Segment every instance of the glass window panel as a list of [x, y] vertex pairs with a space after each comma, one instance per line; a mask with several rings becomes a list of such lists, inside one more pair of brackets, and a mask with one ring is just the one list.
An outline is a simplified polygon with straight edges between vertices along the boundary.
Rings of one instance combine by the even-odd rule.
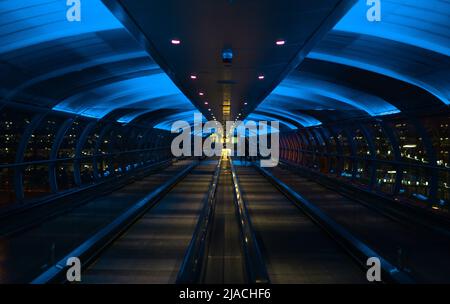
[[329, 167], [328, 172], [333, 175], [336, 174], [337, 168], [337, 158], [335, 157], [330, 157], [328, 158], [329, 162], [328, 161]]
[[423, 123], [430, 137], [433, 146], [435, 151], [436, 151], [437, 163], [438, 166], [443, 167], [450, 168], [450, 153], [449, 155], [450, 147], [450, 130], [449, 126], [450, 122], [450, 116], [447, 115], [442, 117], [434, 117], [423, 119]]
[[60, 148], [58, 152], [58, 158], [71, 158], [75, 157], [75, 151], [77, 143], [78, 140], [84, 129], [86, 125], [87, 124], [83, 121], [79, 120], [72, 123], [71, 127], [69, 129], [66, 133], [62, 141]]
[[366, 125], [370, 133], [371, 133], [376, 152], [376, 158], [382, 160], [394, 160], [394, 154], [393, 150], [392, 145], [385, 133], [382, 127], [379, 123], [374, 123]]
[[83, 162], [85, 163], [81, 163], [80, 170], [81, 180], [82, 184], [87, 184], [92, 183], [94, 179], [93, 172], [93, 168], [91, 163]]
[[345, 158], [343, 162], [343, 169], [341, 173], [341, 177], [342, 176], [346, 178], [352, 178], [353, 170], [353, 162], [351, 159], [347, 158]]
[[0, 142], [2, 143], [0, 146], [0, 163], [6, 164], [7, 163], [14, 163], [15, 161], [16, 154], [22, 135], [27, 127], [31, 122], [33, 116], [32, 113], [25, 112], [17, 109], [12, 110], [12, 109], [7, 108], [0, 110]]
[[439, 175], [438, 189], [437, 198], [440, 206], [443, 208], [447, 211], [449, 210], [450, 198], [450, 172], [446, 170], [440, 170]]
[[366, 157], [370, 156], [370, 151], [369, 146], [364, 134], [361, 129], [356, 129], [354, 135], [354, 140], [356, 148], [356, 152], [357, 156], [362, 157]]
[[346, 134], [342, 129], [340, 132], [337, 132], [337, 138], [341, 146], [343, 155], [346, 156], [352, 156], [350, 143], [348, 138]]
[[56, 175], [58, 187], [58, 190], [61, 191], [67, 190], [75, 187], [74, 175], [73, 164], [71, 163], [60, 163], [56, 165]]
[[399, 144], [402, 160], [409, 162], [428, 164], [428, 157], [425, 150], [423, 143], [423, 139], [419, 135], [411, 124], [405, 120], [397, 120], [399, 121], [389, 123], [389, 125], [394, 131]]
[[384, 163], [380, 163], [377, 165], [376, 174], [376, 189], [379, 191], [389, 194], [393, 194], [394, 190], [397, 172], [395, 168], [392, 166]]
[[102, 154], [107, 154], [112, 152], [112, 148], [114, 147], [114, 142], [116, 135], [116, 131], [112, 130], [111, 130], [104, 134], [104, 135], [99, 146], [99, 150], [96, 152]]
[[106, 127], [104, 125], [100, 124], [98, 124], [90, 133], [87, 137], [86, 141], [83, 147], [81, 154], [83, 156], [90, 156], [94, 155], [94, 150], [101, 131], [103, 127]]
[[370, 184], [371, 172], [371, 165], [369, 161], [359, 160], [357, 163], [357, 171], [355, 175], [355, 177], [359, 183], [361, 183], [365, 185], [369, 185]]
[[59, 129], [64, 119], [60, 117], [49, 117], [44, 118], [44, 119], [33, 133], [28, 143], [27, 148], [25, 154], [24, 160], [27, 161], [45, 160], [50, 158], [51, 149], [54, 141], [55, 136]]
[[425, 202], [429, 197], [429, 188], [431, 179], [431, 175], [429, 171], [424, 168], [413, 167], [409, 167], [403, 170], [403, 176], [401, 184], [400, 194], [409, 198], [420, 201]]
[[30, 165], [25, 168], [23, 172], [23, 179], [24, 195], [25, 199], [33, 199], [47, 195], [51, 193], [49, 182], [49, 170], [48, 165]]
[[5, 168], [7, 169], [0, 169], [0, 208], [11, 204], [15, 201], [15, 195], [13, 182], [14, 176], [14, 170], [10, 168]]

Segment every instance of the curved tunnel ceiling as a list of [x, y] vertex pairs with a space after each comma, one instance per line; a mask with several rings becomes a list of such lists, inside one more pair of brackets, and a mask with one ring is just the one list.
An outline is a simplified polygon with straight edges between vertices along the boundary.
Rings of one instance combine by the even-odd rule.
[[420, 112], [423, 108], [440, 109], [450, 105], [450, 2], [435, 0], [393, 0], [382, 2], [382, 22], [368, 22], [366, 18], [367, 6], [365, 1], [359, 1], [307, 56], [308, 59], [286, 78], [264, 101], [256, 110], [275, 111], [279, 106], [291, 112], [299, 111], [312, 115], [321, 121], [349, 119], [354, 117], [387, 115], [399, 112]]
[[53, 1], [31, 0], [23, 1], [10, 0], [0, 2], [0, 34], [2, 42], [0, 49], [1, 84], [0, 89], [3, 105], [11, 102], [29, 104], [97, 119], [112, 118], [121, 123], [129, 123], [148, 113], [166, 114], [168, 122], [174, 114], [192, 113], [196, 109], [169, 78], [109, 11], [100, 0], [83, 1], [82, 5], [83, 21], [70, 23], [66, 20], [67, 7], [64, 1]]
[[[228, 120], [236, 118], [242, 106], [259, 104], [287, 74], [299, 64], [310, 50], [340, 19], [353, 4], [355, 0], [326, 0], [304, 1], [280, 0], [275, 2], [271, 0], [249, 1], [200, 1], [168, 0], [164, 1], [118, 0], [103, 0], [106, 4], [166, 72], [182, 91], [209, 119], [216, 117], [220, 120]], [[232, 57], [231, 62], [223, 63], [223, 55], [225, 51]], [[283, 41], [284, 45], [277, 45], [275, 41]]]
[[[291, 128], [314, 126], [326, 121], [368, 116], [379, 116], [402, 112], [418, 113], [424, 108], [439, 109], [450, 105], [450, 2], [437, 0], [400, 0], [382, 1], [382, 22], [369, 23], [366, 19], [367, 1], [359, 0], [356, 4], [314, 47], [305, 60], [279, 84], [289, 61], [299, 50], [301, 33], [293, 29], [288, 35], [283, 35], [283, 29], [294, 27], [295, 22], [288, 22], [264, 32], [261, 23], [252, 24], [260, 35], [242, 43], [255, 43], [256, 39], [266, 39], [270, 46], [258, 45], [253, 48], [236, 48], [236, 58], [256, 56], [255, 61], [267, 62], [261, 51], [274, 59], [273, 76], [270, 64], [257, 64], [253, 67], [239, 66], [256, 82], [243, 86], [262, 95], [274, 90], [258, 107], [258, 99], [239, 91], [233, 101], [233, 114], [242, 113], [242, 117], [262, 119], [281, 119], [283, 127]], [[63, 0], [7, 0], [0, 2], [0, 33], [2, 44], [0, 48], [0, 92], [2, 99], [0, 106], [11, 102], [33, 105], [100, 119], [109, 118], [125, 123], [139, 123], [167, 129], [171, 122], [180, 118], [191, 122], [196, 107], [208, 116], [204, 101], [216, 98], [212, 94], [200, 99], [197, 93], [210, 85], [202, 80], [211, 81], [211, 86], [233, 86], [233, 82], [217, 84], [218, 75], [207, 73], [203, 60], [210, 50], [216, 62], [225, 44], [205, 46], [205, 53], [199, 54], [176, 76], [185, 79], [191, 72], [199, 76], [195, 85], [186, 89], [175, 79], [171, 68], [168, 76], [100, 0], [83, 1], [83, 22], [68, 23], [65, 17], [67, 8]], [[175, 36], [175, 26], [169, 26], [167, 31], [156, 32], [166, 42]], [[291, 2], [287, 1], [275, 11], [278, 19]], [[280, 50], [272, 44], [277, 39], [286, 39], [286, 44]], [[255, 78], [260, 70], [266, 75], [264, 87]], [[190, 19], [192, 24], [186, 28], [186, 35], [202, 22]], [[212, 32], [208, 29], [202, 36], [195, 37], [202, 43]], [[180, 33], [178, 38], [183, 40], [182, 45], [189, 48], [189, 40]], [[274, 2], [262, 1], [259, 12], [263, 14], [265, 6]], [[234, 28], [226, 23], [217, 24], [226, 31]], [[303, 1], [314, 3], [320, 8], [322, 1]], [[217, 108], [212, 107], [218, 117], [220, 101]], [[211, 89], [214, 95], [224, 91]], [[182, 5], [176, 9], [182, 11]]]

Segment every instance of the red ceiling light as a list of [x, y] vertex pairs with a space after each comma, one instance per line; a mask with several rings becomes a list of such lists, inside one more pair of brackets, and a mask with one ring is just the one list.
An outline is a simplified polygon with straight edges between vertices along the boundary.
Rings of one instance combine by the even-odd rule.
[[276, 45], [279, 46], [285, 45], [286, 41], [284, 40], [280, 40], [282, 39], [276, 41]]
[[172, 39], [171, 42], [173, 45], [177, 45], [181, 44], [181, 41], [178, 39]]

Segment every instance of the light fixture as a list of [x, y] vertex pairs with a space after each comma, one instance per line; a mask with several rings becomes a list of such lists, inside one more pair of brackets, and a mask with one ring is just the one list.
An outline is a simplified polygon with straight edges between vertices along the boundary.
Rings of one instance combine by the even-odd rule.
[[206, 105], [208, 105], [208, 102], [206, 101], [203, 103]]
[[281, 39], [276, 41], [276, 45], [279, 46], [285, 45], [286, 41]]
[[249, 103], [245, 102], [244, 101], [244, 105], [247, 105]]
[[258, 78], [260, 80], [262, 80], [266, 77], [263, 75], [259, 75]]
[[211, 108], [209, 108], [208, 111], [211, 111]]
[[201, 96], [204, 96], [204, 92], [199, 92], [200, 97]]
[[190, 77], [192, 80], [196, 80], [197, 78], [197, 76], [195, 75], [190, 75]]
[[178, 39], [172, 39], [171, 42], [173, 45], [177, 45], [181, 44], [181, 41]]
[[227, 48], [222, 50], [222, 57], [223, 63], [227, 65], [231, 65], [233, 57], [233, 53], [232, 49]]

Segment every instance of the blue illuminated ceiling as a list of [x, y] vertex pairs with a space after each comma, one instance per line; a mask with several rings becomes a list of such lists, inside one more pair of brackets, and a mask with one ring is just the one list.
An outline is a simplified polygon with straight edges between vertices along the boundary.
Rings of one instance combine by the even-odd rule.
[[[309, 59], [293, 72], [257, 107], [257, 111], [275, 112], [281, 108], [290, 113], [303, 112], [314, 116], [319, 120], [328, 120], [327, 115], [338, 117], [383, 116], [397, 113], [402, 111], [440, 108], [439, 103], [447, 107], [450, 103], [450, 1], [430, 0], [401, 0], [381, 1], [381, 22], [368, 22], [366, 14], [369, 7], [364, 0], [360, 0], [347, 14], [308, 55]], [[415, 101], [419, 95], [426, 95], [420, 89], [432, 95]], [[405, 91], [411, 91], [410, 97]], [[386, 86], [387, 81], [393, 85]], [[401, 83], [409, 84], [409, 88]], [[417, 104], [423, 104], [421, 109]]]
[[[100, 0], [82, 1], [82, 22], [68, 22], [66, 18], [67, 7], [66, 1], [18, 0], [0, 1], [0, 56], [1, 80], [0, 91], [3, 102], [25, 103], [83, 116], [99, 119], [107, 117], [122, 123], [130, 123], [145, 115], [153, 113], [168, 115], [167, 122], [176, 114], [185, 117], [192, 114], [195, 108], [166, 75], [124, 28], [122, 24], [109, 12]], [[163, 115], [159, 120], [164, 121]]]
[[450, 56], [450, 33], [449, 29], [450, 15], [450, 2], [446, 0], [381, 0], [381, 22], [369, 22], [366, 17], [368, 7], [365, 0], [359, 0], [341, 21], [335, 26], [334, 30], [371, 36], [379, 38], [382, 40], [390, 40], [417, 47], [448, 56]]
[[[404, 112], [408, 114], [450, 106], [450, 1], [434, 0], [382, 0], [381, 22], [370, 22], [366, 19], [367, 5], [365, 0], [360, 0], [314, 48], [302, 64], [285, 78], [261, 104], [255, 108], [243, 104], [244, 100], [239, 100], [241, 111], [248, 120], [280, 120], [282, 127], [288, 130], [319, 125], [329, 120], [384, 116]], [[141, 46], [99, 0], [82, 0], [82, 22], [70, 22], [66, 21], [66, 0], [5, 0], [0, 2], [0, 87], [1, 103], [17, 103], [37, 106], [99, 119], [108, 118], [125, 124], [137, 122], [169, 130], [172, 122], [181, 118], [191, 123], [195, 108]], [[286, 48], [295, 37], [282, 37], [287, 39]]]

